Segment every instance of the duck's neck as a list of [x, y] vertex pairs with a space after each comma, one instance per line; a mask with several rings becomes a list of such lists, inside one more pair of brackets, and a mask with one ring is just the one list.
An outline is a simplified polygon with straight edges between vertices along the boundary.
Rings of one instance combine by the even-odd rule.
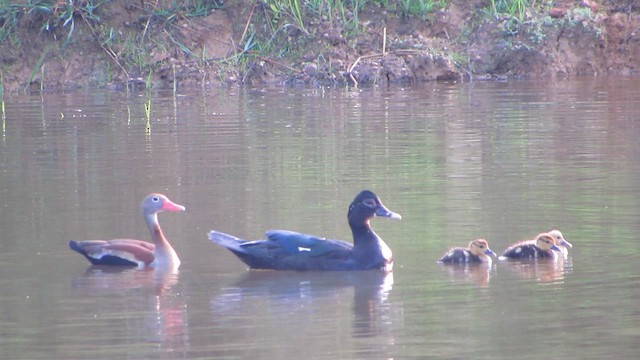
[[372, 229], [368, 223], [362, 224], [350, 224], [351, 229], [354, 243], [354, 247], [358, 247], [369, 246], [373, 243], [375, 243], [377, 239], [379, 239], [377, 235]]
[[158, 266], [169, 267], [167, 266], [176, 267], [180, 265], [180, 261], [176, 253], [164, 235], [158, 221], [157, 213], [145, 215], [146, 221], [148, 225], [152, 239], [155, 245], [154, 254], [154, 260], [153, 262], [154, 266]]
[[364, 269], [373, 269], [375, 268], [391, 272], [393, 259], [391, 250], [386, 244], [371, 228], [368, 223], [360, 225], [351, 225], [354, 243], [353, 251], [354, 259], [359, 264], [364, 266]]

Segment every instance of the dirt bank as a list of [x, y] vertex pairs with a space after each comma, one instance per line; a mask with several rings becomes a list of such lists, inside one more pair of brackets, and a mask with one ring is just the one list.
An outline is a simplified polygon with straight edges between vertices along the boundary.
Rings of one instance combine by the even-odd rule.
[[241, 0], [221, 2], [216, 8], [199, 11], [177, 8], [170, 1], [140, 2], [117, 0], [90, 7], [91, 2], [76, 1], [72, 7], [51, 8], [48, 12], [30, 9], [13, 16], [16, 31], [0, 43], [0, 63], [5, 91], [95, 87], [152, 86], [156, 87], [213, 86], [228, 84], [307, 86], [356, 84], [360, 86], [389, 83], [515, 77], [539, 77], [552, 78], [582, 75], [635, 74], [640, 70], [640, 3], [636, 1], [560, 1], [528, 9], [519, 16], [490, 12], [491, 1], [455, 0], [419, 19], [373, 5], [359, 11], [308, 17], [302, 22], [283, 12], [278, 19], [267, 3]]

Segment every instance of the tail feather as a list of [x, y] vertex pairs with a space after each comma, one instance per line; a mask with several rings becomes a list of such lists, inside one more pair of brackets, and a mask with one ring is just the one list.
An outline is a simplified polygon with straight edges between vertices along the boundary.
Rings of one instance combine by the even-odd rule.
[[85, 257], [92, 265], [119, 266], [140, 266], [139, 262], [127, 256], [122, 256], [127, 254], [125, 250], [124, 254], [105, 253], [102, 251], [104, 246], [108, 242], [101, 240], [87, 240], [81, 241], [71, 240], [68, 244], [70, 249], [79, 253]]
[[79, 241], [71, 240], [68, 244], [70, 249], [75, 251], [81, 254], [86, 256], [87, 253], [83, 247], [81, 246]]
[[245, 251], [242, 249], [241, 245], [246, 242], [246, 241], [231, 235], [217, 231], [213, 230], [209, 232], [208, 236], [211, 241], [228, 249], [235, 252], [239, 252], [241, 253]]

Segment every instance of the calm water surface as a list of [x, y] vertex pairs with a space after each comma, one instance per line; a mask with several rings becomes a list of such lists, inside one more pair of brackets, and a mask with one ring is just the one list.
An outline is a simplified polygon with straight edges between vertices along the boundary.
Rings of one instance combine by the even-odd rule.
[[[47, 94], [43, 96], [5, 95], [6, 111], [0, 135], [0, 358], [5, 359], [350, 359], [464, 358], [487, 359], [569, 359], [638, 358], [640, 354], [640, 244], [640, 81], [636, 77], [553, 82], [430, 84], [415, 88], [310, 90], [218, 90], [152, 95], [149, 123], [145, 115], [146, 95], [108, 92]], [[395, 272], [310, 273], [250, 271], [229, 252], [210, 243], [205, 234], [212, 228], [250, 239], [260, 238], [267, 228], [291, 229], [334, 238], [351, 239], [345, 216], [349, 202], [363, 188], [375, 190], [390, 209], [404, 215], [400, 222], [374, 218], [373, 226], [394, 251]], [[69, 239], [149, 238], [137, 205], [151, 191], [162, 192], [188, 209], [185, 213], [162, 213], [159, 220], [184, 263], [176, 275], [131, 269], [110, 270], [90, 267], [85, 259], [67, 249]], [[574, 246], [565, 262], [518, 265], [501, 262], [490, 268], [450, 268], [435, 262], [449, 247], [466, 245], [472, 238], [486, 238], [494, 251], [557, 227]]]

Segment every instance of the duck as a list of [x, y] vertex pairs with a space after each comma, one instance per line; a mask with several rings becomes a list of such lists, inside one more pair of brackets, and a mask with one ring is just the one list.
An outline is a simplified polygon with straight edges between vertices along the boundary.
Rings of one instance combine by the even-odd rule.
[[84, 256], [92, 265], [109, 266], [136, 266], [140, 268], [150, 268], [177, 269], [180, 265], [180, 260], [175, 251], [165, 236], [158, 221], [158, 213], [163, 211], [180, 212], [187, 210], [184, 206], [173, 202], [165, 195], [158, 193], [151, 193], [144, 198], [141, 204], [143, 215], [149, 229], [153, 243], [141, 240], [131, 239], [93, 240], [69, 240], [69, 248]]
[[531, 240], [523, 241], [515, 244], [506, 249], [499, 258], [500, 260], [513, 259], [538, 259], [544, 258], [557, 259], [557, 254], [555, 253], [561, 251], [559, 247], [555, 245], [556, 241], [555, 237], [554, 237], [548, 233], [540, 233], [533, 241]]
[[485, 239], [478, 239], [470, 241], [468, 248], [456, 247], [451, 249], [440, 258], [438, 262], [448, 264], [482, 263], [491, 264], [492, 262], [492, 257], [497, 257], [496, 253], [491, 250], [488, 243]]
[[566, 240], [565, 239], [560, 231], [556, 229], [549, 231], [548, 234], [554, 237], [556, 241], [555, 240], [555, 245], [559, 248], [563, 258], [566, 259], [568, 255], [568, 248], [572, 248], [572, 244]]
[[401, 215], [389, 210], [375, 193], [369, 190], [363, 190], [354, 199], [348, 209], [348, 221], [353, 237], [353, 244], [342, 240], [332, 240], [315, 236], [287, 230], [270, 230], [266, 232], [266, 239], [251, 241], [244, 240], [228, 234], [214, 230], [209, 232], [208, 237], [214, 243], [228, 249], [252, 269], [290, 270], [303, 271], [329, 271], [374, 270], [392, 271], [393, 263], [392, 252], [388, 246], [371, 228], [370, 221], [375, 216], [393, 219], [402, 219]]

